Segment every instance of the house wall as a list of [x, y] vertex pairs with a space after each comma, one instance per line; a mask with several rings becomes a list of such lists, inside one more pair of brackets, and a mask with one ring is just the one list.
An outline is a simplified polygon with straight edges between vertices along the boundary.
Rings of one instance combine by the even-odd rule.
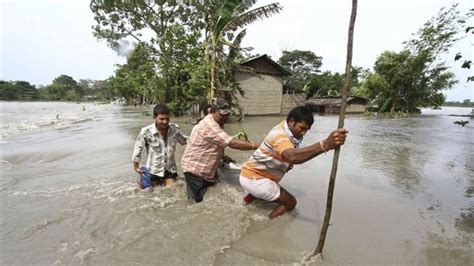
[[243, 113], [246, 115], [259, 115], [280, 114], [282, 103], [282, 88], [283, 88], [281, 76], [261, 74], [257, 76], [249, 73], [236, 73], [235, 78], [239, 83], [244, 92], [244, 96], [238, 95], [238, 99], [243, 109]]
[[346, 109], [346, 113], [361, 113], [365, 112], [365, 110], [366, 106], [362, 104], [348, 104]]
[[335, 114], [340, 112], [340, 106], [325, 106], [325, 113], [330, 113]]
[[[365, 112], [365, 105], [357, 104], [348, 104], [346, 107], [346, 113], [361, 113]], [[325, 113], [340, 113], [340, 106], [325, 106]]]
[[299, 105], [305, 105], [306, 99], [306, 97], [304, 93], [290, 93], [286, 94], [283, 94], [282, 97], [281, 113], [282, 115], [286, 115], [295, 107]]

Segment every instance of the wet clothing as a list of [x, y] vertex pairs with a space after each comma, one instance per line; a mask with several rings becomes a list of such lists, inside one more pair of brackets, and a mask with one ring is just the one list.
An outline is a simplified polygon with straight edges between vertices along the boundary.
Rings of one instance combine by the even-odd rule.
[[166, 142], [165, 140], [156, 127], [155, 123], [142, 128], [135, 142], [135, 144], [132, 158], [133, 162], [140, 162], [141, 157], [144, 150], [147, 152], [147, 159], [146, 166], [152, 175], [161, 177], [165, 177], [165, 171], [175, 174], [178, 173], [174, 156], [175, 155], [176, 143], [178, 142], [182, 145], [186, 145], [186, 138], [182, 133], [178, 125], [170, 123], [168, 129]]
[[188, 172], [200, 177], [209, 182], [215, 182], [217, 178], [215, 174], [220, 161], [224, 154], [225, 147], [229, 144], [232, 139], [232, 137], [226, 133], [214, 119], [210, 113], [196, 125], [190, 139], [189, 139], [182, 158], [181, 165], [183, 172]]
[[198, 203], [202, 201], [207, 190], [208, 186], [212, 186], [216, 183], [215, 182], [211, 182], [204, 180], [204, 179], [189, 172], [184, 172], [185, 180], [187, 188], [187, 192], [188, 198], [193, 200]]
[[283, 121], [273, 128], [272, 128], [259, 147], [244, 164], [241, 171], [241, 176], [251, 179], [257, 179], [267, 178], [279, 183], [284, 175], [288, 170], [291, 164], [284, 159], [283, 160], [282, 154], [285, 150], [290, 149], [297, 148], [302, 140], [294, 137], [290, 129], [289, 129], [286, 121]]
[[254, 197], [266, 200], [267, 201], [274, 201], [280, 197], [280, 185], [276, 182], [272, 180], [267, 178], [255, 179], [251, 179], [241, 176], [240, 175], [239, 181], [244, 190], [245, 190], [246, 194], [250, 194]]
[[172, 179], [176, 180], [177, 176], [177, 173], [173, 173], [171, 172], [165, 171], [164, 176], [159, 176], [151, 174], [151, 179], [150, 177], [151, 182], [158, 182], [158, 185], [164, 185], [165, 179]]

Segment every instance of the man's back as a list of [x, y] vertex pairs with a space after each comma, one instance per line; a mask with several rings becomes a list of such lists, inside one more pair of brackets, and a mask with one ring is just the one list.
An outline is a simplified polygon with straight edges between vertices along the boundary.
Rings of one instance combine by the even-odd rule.
[[219, 125], [213, 118], [211, 113], [205, 117], [196, 127], [194, 130], [190, 140], [189, 140], [182, 158], [181, 166], [184, 172], [190, 172], [209, 181], [215, 181], [214, 176], [218, 166], [219, 161], [223, 155], [224, 149], [232, 139]]

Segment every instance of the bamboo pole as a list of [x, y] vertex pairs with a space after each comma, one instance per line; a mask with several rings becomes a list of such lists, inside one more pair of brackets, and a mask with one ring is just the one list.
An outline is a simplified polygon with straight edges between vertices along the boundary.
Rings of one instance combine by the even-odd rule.
[[[341, 111], [340, 109], [338, 128], [342, 128], [344, 126], [344, 122], [346, 109], [346, 105], [351, 77], [352, 52], [353, 46], [353, 40], [354, 28], [357, 11], [357, 0], [352, 0], [352, 9], [351, 13], [348, 33], [347, 52], [345, 72], [345, 79], [342, 93], [341, 106]], [[325, 215], [323, 223], [321, 229], [320, 237], [316, 248], [313, 255], [321, 254], [323, 249], [327, 232], [329, 226], [331, 213], [332, 209], [332, 205], [338, 162], [340, 151], [340, 147], [337, 147], [334, 152], [333, 161], [329, 183], [327, 198]]]

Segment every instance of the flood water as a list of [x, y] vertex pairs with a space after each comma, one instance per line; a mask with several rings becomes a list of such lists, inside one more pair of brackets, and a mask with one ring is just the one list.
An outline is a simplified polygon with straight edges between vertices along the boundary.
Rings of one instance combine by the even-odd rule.
[[[134, 141], [141, 127], [152, 123], [150, 107], [137, 108], [110, 104], [40, 103], [0, 102], [1, 124], [0, 205], [0, 264], [5, 265], [96, 264], [103, 265], [289, 265], [300, 264], [305, 254], [315, 249], [325, 209], [326, 194], [332, 159], [332, 152], [295, 167], [285, 176], [281, 184], [298, 199], [296, 211], [271, 221], [266, 217], [275, 205], [258, 201], [247, 206], [242, 203], [242, 190], [238, 183], [238, 172], [222, 170], [220, 183], [210, 189], [202, 203], [193, 205], [187, 200], [182, 173], [174, 187], [139, 191], [135, 183], [137, 178], [132, 168], [131, 155]], [[348, 140], [341, 150], [331, 221], [323, 254], [323, 265], [411, 264], [424, 265], [474, 265], [474, 119], [447, 115], [469, 113], [471, 109], [445, 108], [440, 111], [425, 110], [423, 115], [393, 119], [352, 115], [347, 117], [345, 127], [350, 131]], [[242, 125], [235, 122], [226, 125], [226, 131], [234, 135], [242, 126], [253, 141], [260, 141], [272, 126], [285, 117], [266, 116], [262, 117], [247, 117]], [[316, 116], [315, 123], [303, 142], [303, 146], [324, 138], [337, 124], [337, 116]], [[186, 135], [191, 132], [190, 118], [172, 118], [172, 122], [178, 123]], [[251, 153], [229, 150], [225, 152], [242, 164]], [[456, 120], [469, 120], [465, 127], [453, 124]], [[180, 146], [175, 157], [180, 158], [184, 148]]]

